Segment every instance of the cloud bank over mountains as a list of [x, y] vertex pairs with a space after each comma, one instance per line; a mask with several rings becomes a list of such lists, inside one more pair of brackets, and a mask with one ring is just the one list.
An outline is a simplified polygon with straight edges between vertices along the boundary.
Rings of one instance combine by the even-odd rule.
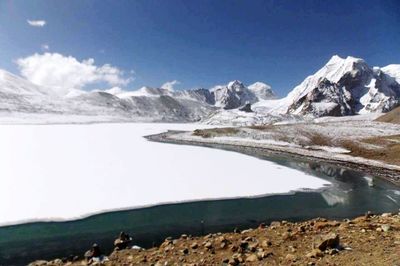
[[33, 83], [39, 85], [53, 88], [60, 93], [65, 93], [70, 89], [81, 89], [90, 84], [104, 82], [111, 86], [125, 86], [133, 80], [133, 77], [127, 77], [122, 70], [109, 64], [106, 64], [99, 66], [95, 64], [95, 60], [92, 58], [80, 61], [72, 56], [67, 56], [57, 53], [47, 53], [41, 54], [36, 53], [27, 57], [17, 59], [16, 62], [22, 76], [23, 76]]

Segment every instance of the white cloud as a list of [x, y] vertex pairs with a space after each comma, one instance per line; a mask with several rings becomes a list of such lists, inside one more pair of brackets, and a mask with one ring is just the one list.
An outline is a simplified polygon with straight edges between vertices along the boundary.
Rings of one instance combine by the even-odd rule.
[[172, 80], [174, 81], [169, 81], [164, 83], [161, 87], [161, 88], [171, 91], [175, 90], [174, 89], [174, 85], [180, 84], [180, 82], [176, 80]]
[[41, 47], [42, 50], [45, 51], [49, 50], [50, 48], [48, 44], [42, 44]]
[[50, 53], [38, 54], [36, 53], [25, 58], [21, 58], [16, 61], [22, 75], [35, 84], [51, 87], [61, 93], [65, 93], [72, 89], [81, 89], [90, 84], [101, 82], [105, 82], [112, 86], [122, 85], [122, 86], [126, 85], [134, 79], [132, 77], [126, 78], [124, 76], [124, 72], [116, 67], [107, 64], [100, 66], [96, 66], [93, 58], [80, 61], [71, 56], [67, 56], [57, 53]]
[[37, 27], [44, 27], [46, 25], [46, 21], [44, 20], [27, 20], [27, 22], [30, 26]]

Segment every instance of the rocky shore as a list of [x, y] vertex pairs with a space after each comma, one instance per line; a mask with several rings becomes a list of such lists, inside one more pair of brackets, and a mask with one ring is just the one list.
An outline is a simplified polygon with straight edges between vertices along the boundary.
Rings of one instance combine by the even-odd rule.
[[219, 233], [196, 237], [184, 234], [178, 239], [167, 238], [160, 246], [148, 249], [143, 249], [136, 247], [115, 251], [108, 256], [98, 260], [89, 261], [85, 259], [74, 258], [68, 259], [57, 259], [50, 261], [35, 261], [29, 266], [51, 265], [189, 265], [306, 265], [400, 265], [400, 213], [386, 213], [379, 215], [368, 213], [363, 216], [350, 220], [346, 219], [338, 221], [319, 218], [307, 221], [294, 223], [286, 221], [273, 222], [267, 225], [262, 224], [257, 228], [227, 233]]

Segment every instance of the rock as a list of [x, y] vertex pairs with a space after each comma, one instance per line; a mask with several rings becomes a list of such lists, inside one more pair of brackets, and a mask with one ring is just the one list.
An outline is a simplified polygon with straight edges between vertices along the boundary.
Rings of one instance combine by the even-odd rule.
[[253, 112], [252, 108], [251, 110], [251, 105], [250, 103], [246, 103], [243, 107], [239, 108], [240, 111], [247, 112]]
[[221, 242], [220, 247], [222, 249], [223, 249], [227, 246], [227, 242], [223, 241], [225, 242]]
[[339, 235], [334, 233], [330, 233], [330, 234], [323, 236], [321, 241], [316, 246], [319, 250], [324, 251], [329, 248], [337, 248], [339, 245], [340, 240], [339, 239]]
[[269, 240], [265, 240], [261, 242], [263, 243], [261, 245], [264, 247], [268, 247], [272, 246], [272, 242]]
[[253, 238], [249, 236], [250, 237], [247, 237], [243, 240], [247, 242], [252, 242], [253, 240]]
[[235, 266], [239, 265], [239, 261], [235, 258], [231, 258], [231, 260], [230, 258], [228, 264], [234, 266]]
[[382, 226], [381, 224], [381, 227], [384, 232], [388, 232], [391, 228], [391, 226], [387, 224], [383, 224]]
[[188, 248], [186, 248], [181, 251], [181, 252], [186, 255], [190, 252], [189, 251]]
[[367, 211], [366, 215], [365, 213], [365, 218], [370, 218], [374, 215], [371, 211]]
[[258, 261], [258, 258], [256, 254], [252, 254], [248, 256], [247, 255], [246, 262], [254, 262]]
[[273, 221], [272, 223], [271, 221], [270, 227], [277, 227], [281, 226], [281, 222], [277, 221]]
[[255, 243], [253, 244], [252, 244], [248, 246], [248, 250], [251, 252], [255, 252], [257, 250], [258, 244], [259, 243]]
[[333, 255], [338, 253], [340, 251], [337, 249], [330, 249], [328, 252], [329, 255]]
[[238, 246], [234, 245], [232, 245], [230, 249], [232, 252], [236, 252], [239, 248]]
[[211, 242], [206, 242], [204, 245], [205, 248], [210, 249], [211, 249], [213, 245], [212, 244]]
[[301, 227], [300, 225], [297, 229], [297, 231], [302, 233], [306, 231], [306, 228], [303, 224]]
[[248, 229], [244, 230], [240, 233], [243, 234], [247, 234], [252, 232], [254, 230], [252, 229]]
[[384, 213], [380, 216], [383, 217], [385, 218], [386, 217], [391, 217], [392, 215], [392, 213]]
[[44, 266], [48, 264], [48, 261], [42, 260], [39, 260], [35, 261], [29, 264], [28, 266]]
[[198, 247], [198, 243], [194, 242], [191, 246], [192, 249], [197, 249]]
[[285, 258], [286, 261], [290, 262], [294, 262], [298, 259], [297, 258], [295, 255], [291, 254], [287, 254]]
[[187, 239], [189, 237], [185, 234], [182, 234], [181, 237], [183, 239]]
[[247, 249], [248, 245], [249, 245], [247, 241], [241, 241], [240, 244], [240, 248], [245, 249]]
[[313, 249], [311, 252], [306, 255], [309, 258], [314, 258], [323, 257], [323, 252], [322, 254], [321, 250], [317, 249]]

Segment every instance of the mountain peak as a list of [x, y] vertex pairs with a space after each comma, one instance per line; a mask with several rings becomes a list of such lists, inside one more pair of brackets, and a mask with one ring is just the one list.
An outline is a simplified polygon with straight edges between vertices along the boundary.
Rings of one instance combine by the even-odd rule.
[[237, 80], [232, 80], [234, 81], [229, 82], [227, 86], [230, 87], [244, 87], [243, 83], [241, 81]]
[[254, 93], [257, 97], [258, 98], [264, 100], [276, 98], [276, 96], [274, 92], [272, 90], [271, 86], [265, 83], [261, 82], [256, 82], [248, 86], [248, 89]]

